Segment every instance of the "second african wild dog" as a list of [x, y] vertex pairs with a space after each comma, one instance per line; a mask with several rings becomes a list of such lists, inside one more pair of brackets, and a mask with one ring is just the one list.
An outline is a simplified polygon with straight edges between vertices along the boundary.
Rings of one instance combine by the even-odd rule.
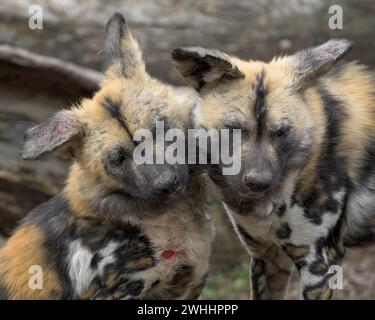
[[[107, 25], [105, 48], [107, 70], [105, 79], [99, 92], [90, 100], [84, 100], [76, 108], [59, 112], [48, 121], [27, 131], [21, 153], [24, 159], [37, 159], [57, 149], [61, 152], [73, 154], [75, 161], [71, 169], [64, 192], [35, 208], [22, 222], [20, 226], [0, 251], [0, 298], [7, 299], [147, 299], [197, 298], [202, 290], [208, 267], [213, 231], [210, 220], [206, 213], [205, 188], [201, 178], [184, 165], [157, 164], [153, 165], [136, 165], [132, 155], [135, 145], [132, 136], [137, 128], [152, 128], [156, 120], [164, 120], [167, 125], [185, 130], [192, 103], [173, 92], [172, 88], [159, 82], [148, 75], [137, 43], [128, 30], [123, 15], [115, 14]], [[43, 288], [34, 290], [27, 285], [31, 275], [28, 271], [32, 265], [41, 266], [43, 273]], [[155, 143], [154, 148], [161, 148]]]
[[175, 66], [184, 79], [200, 93], [202, 98], [195, 111], [195, 122], [198, 127], [241, 129], [241, 172], [234, 176], [222, 176], [220, 165], [210, 166], [209, 175], [217, 186], [235, 229], [243, 243], [253, 257], [251, 269], [253, 299], [270, 298], [279, 299], [284, 297], [292, 269], [296, 266], [299, 272], [301, 296], [306, 299], [322, 299], [331, 297], [332, 291], [329, 287], [330, 266], [340, 265], [344, 254], [344, 247], [374, 240], [375, 228], [375, 90], [373, 78], [364, 66], [354, 63], [336, 65], [353, 46], [346, 40], [331, 40], [321, 45], [301, 51], [293, 55], [277, 58], [268, 63], [257, 61], [244, 61], [215, 50], [193, 47], [176, 49], [172, 54]]

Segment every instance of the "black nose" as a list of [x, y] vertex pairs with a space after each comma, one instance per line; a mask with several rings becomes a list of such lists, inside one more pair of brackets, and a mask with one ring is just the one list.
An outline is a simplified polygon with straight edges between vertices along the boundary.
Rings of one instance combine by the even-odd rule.
[[176, 173], [169, 172], [161, 175], [155, 182], [155, 187], [158, 191], [159, 195], [166, 196], [170, 194], [175, 191], [179, 181], [178, 176]]
[[258, 175], [250, 174], [246, 174], [243, 179], [245, 184], [251, 191], [256, 192], [262, 192], [266, 190], [270, 187], [271, 183], [271, 178]]

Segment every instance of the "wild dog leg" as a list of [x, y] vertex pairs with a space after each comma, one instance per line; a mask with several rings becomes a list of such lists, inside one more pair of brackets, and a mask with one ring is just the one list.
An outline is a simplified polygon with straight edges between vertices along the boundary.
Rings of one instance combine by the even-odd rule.
[[310, 300], [325, 299], [331, 299], [332, 295], [332, 289], [329, 284], [331, 278], [335, 275], [332, 271], [331, 267], [336, 266], [340, 266], [344, 253], [342, 247], [338, 244], [331, 242], [331, 239], [327, 238], [325, 239], [320, 239], [317, 243], [310, 246], [300, 246], [289, 244], [284, 245], [285, 250], [294, 261], [296, 266], [299, 271], [300, 279], [300, 290], [301, 298]]
[[250, 266], [250, 284], [251, 290], [250, 299], [285, 299], [287, 292], [290, 278], [294, 269], [294, 265], [292, 261], [279, 246], [271, 242], [262, 240], [258, 238], [255, 239], [246, 229], [232, 219], [232, 222], [239, 237], [252, 258]]
[[117, 284], [112, 287], [108, 286], [105, 282], [103, 285], [103, 282], [94, 280], [85, 293], [81, 298], [83, 299], [98, 300], [129, 300], [136, 299], [140, 294], [144, 288], [144, 282], [141, 280], [137, 280], [121, 279]]
[[277, 234], [284, 250], [293, 261], [298, 269], [300, 277], [300, 294], [302, 299], [330, 299], [332, 295], [332, 291], [329, 287], [329, 281], [333, 275], [331, 272], [333, 266], [340, 266], [344, 255], [343, 236], [343, 220], [337, 212], [328, 212], [316, 211], [312, 221], [313, 211], [305, 210], [304, 211], [298, 210], [298, 206], [295, 204], [283, 219]]
[[155, 265], [155, 259], [146, 251], [142, 251], [130, 258], [123, 264], [123, 268], [121, 268], [119, 263], [115, 263], [106, 265], [103, 271], [93, 279], [89, 286], [80, 297], [80, 299], [99, 300], [137, 299], [137, 297], [141, 295], [145, 287], [145, 282], [141, 279], [132, 279], [133, 274], [140, 271], [150, 270], [152, 273], [152, 269]]
[[[139, 279], [131, 279], [132, 272], [128, 273], [124, 273], [119, 270], [114, 266], [107, 266], [106, 270], [99, 277], [99, 275], [94, 278], [88, 288], [84, 292], [79, 299], [98, 300], [125, 300], [136, 299], [142, 292], [145, 286], [143, 280]], [[152, 266], [150, 263], [150, 269]]]
[[289, 283], [294, 267], [292, 262], [288, 256], [284, 253], [282, 249], [273, 244], [271, 244], [262, 254], [256, 253], [251, 262], [250, 272], [251, 292], [251, 299], [257, 300], [260, 299], [285, 299], [288, 292]]

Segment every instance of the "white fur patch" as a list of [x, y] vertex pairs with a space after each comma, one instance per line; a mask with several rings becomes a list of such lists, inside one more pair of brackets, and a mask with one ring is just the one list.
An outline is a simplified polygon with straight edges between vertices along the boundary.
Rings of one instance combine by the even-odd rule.
[[93, 253], [86, 247], [82, 245], [81, 240], [76, 240], [71, 242], [69, 248], [70, 252], [69, 257], [69, 275], [75, 292], [79, 297], [85, 289], [89, 286], [95, 274], [91, 267], [91, 262], [93, 257]]
[[102, 257], [98, 265], [98, 269], [100, 273], [102, 273], [106, 265], [114, 262], [115, 260], [115, 258], [113, 254], [115, 250], [119, 247], [119, 243], [117, 242], [112, 241], [108, 243], [106, 247], [102, 248], [98, 253], [99, 253], [100, 257]]
[[98, 273], [102, 273], [106, 265], [114, 262], [115, 258], [113, 254], [115, 250], [119, 247], [119, 243], [113, 241], [109, 242], [106, 246], [98, 251], [98, 254], [101, 259], [98, 265], [98, 269], [93, 269], [91, 266], [92, 259], [94, 255], [86, 246], [82, 245], [81, 240], [76, 240], [71, 242], [69, 247], [70, 251], [69, 258], [69, 274], [71, 281], [73, 287], [76, 295], [79, 296], [87, 289], [90, 284], [92, 280]]
[[199, 126], [202, 124], [202, 120], [201, 107], [202, 109], [201, 103], [198, 99], [196, 103], [196, 104], [193, 110], [193, 120], [196, 125]]

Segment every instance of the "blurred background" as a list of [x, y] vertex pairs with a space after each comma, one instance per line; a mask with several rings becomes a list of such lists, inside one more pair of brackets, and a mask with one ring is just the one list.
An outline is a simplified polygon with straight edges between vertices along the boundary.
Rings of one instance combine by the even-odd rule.
[[[347, 38], [353, 41], [355, 45], [349, 59], [360, 60], [375, 69], [375, 0], [347, 0], [343, 1], [309, 0], [159, 0], [155, 1], [135, 0], [111, 0], [107, 1], [91, 0], [1, 0], [0, 5], [0, 246], [20, 219], [34, 207], [60, 191], [63, 185], [69, 162], [53, 157], [37, 162], [22, 161], [16, 153], [25, 129], [45, 119], [58, 110], [93, 94], [101, 78], [101, 62], [105, 23], [116, 10], [123, 13], [128, 20], [129, 26], [143, 47], [148, 70], [153, 76], [177, 86], [183, 85], [169, 63], [169, 52], [176, 47], [190, 45], [213, 47], [244, 58], [269, 59], [276, 54], [286, 54], [305, 47], [321, 43], [332, 37]], [[211, 211], [217, 225], [217, 236], [212, 262], [212, 270], [202, 297], [209, 299], [247, 299], [249, 294], [248, 270], [249, 258], [235, 236], [221, 205], [211, 193], [209, 200]], [[349, 252], [344, 264], [344, 289], [336, 291], [334, 297], [338, 299], [375, 299], [375, 246]], [[330, 5], [339, 5], [343, 11], [343, 29], [330, 30], [328, 22], [331, 16], [328, 12]], [[28, 22], [34, 11], [29, 12], [31, 5], [39, 5], [43, 15], [43, 29], [30, 29]], [[296, 281], [292, 286], [291, 298], [296, 297]]]

